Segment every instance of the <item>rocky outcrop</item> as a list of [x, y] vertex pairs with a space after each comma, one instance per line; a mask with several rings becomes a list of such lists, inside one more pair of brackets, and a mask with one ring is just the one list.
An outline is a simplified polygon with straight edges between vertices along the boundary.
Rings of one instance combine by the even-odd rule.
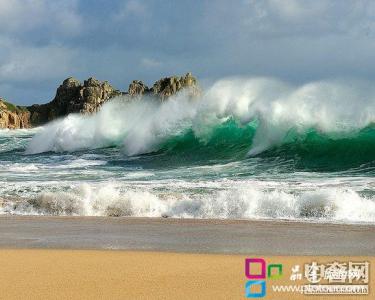
[[85, 114], [97, 112], [104, 103], [110, 99], [121, 94], [121, 92], [113, 88], [107, 81], [101, 82], [94, 78], [90, 78], [84, 81], [84, 85], [80, 90], [80, 94], [77, 102], [71, 102], [70, 108], [67, 113], [75, 112], [79, 112]]
[[5, 101], [4, 99], [0, 98], [0, 129], [12, 129], [27, 128], [31, 127], [30, 120], [30, 114], [25, 108], [13, 105]]
[[188, 73], [184, 76], [180, 77], [175, 76], [167, 77], [161, 79], [154, 83], [153, 88], [148, 88], [142, 81], [136, 80], [129, 85], [128, 94], [131, 97], [139, 97], [145, 95], [152, 96], [163, 101], [172, 96], [176, 94], [182, 90], [186, 90], [188, 93], [188, 95], [194, 97], [200, 94], [200, 90], [197, 79], [190, 74], [192, 73]]
[[71, 113], [78, 113], [87, 114], [97, 112], [104, 103], [114, 96], [122, 94], [118, 90], [114, 89], [107, 81], [102, 82], [94, 78], [90, 78], [84, 81], [83, 85], [76, 79], [71, 77], [64, 80], [62, 84], [58, 87], [55, 98], [50, 103], [42, 105], [34, 105], [27, 108], [31, 113], [31, 120], [32, 124], [37, 125], [42, 124], [57, 118], [65, 116]]
[[142, 81], [134, 80], [129, 86], [128, 92], [123, 93], [113, 87], [106, 81], [100, 81], [92, 77], [86, 80], [82, 83], [73, 77], [66, 78], [63, 82], [57, 89], [54, 99], [49, 103], [40, 105], [36, 104], [28, 107], [18, 107], [4, 101], [0, 101], [0, 128], [26, 128], [43, 124], [58, 118], [63, 117], [71, 113], [91, 114], [97, 112], [103, 104], [113, 97], [120, 95], [126, 95], [125, 99], [129, 101], [135, 98], [140, 98], [147, 94], [151, 98], [163, 101], [183, 90], [186, 90], [188, 96], [195, 97], [200, 93], [197, 79], [188, 72], [185, 76], [177, 77], [179, 76], [166, 77], [155, 82], [151, 88], [147, 87]]
[[129, 86], [128, 91], [128, 95], [132, 97], [135, 97], [142, 96], [145, 94], [146, 94], [150, 93], [150, 89], [141, 81], [138, 80], [134, 80]]
[[158, 97], [163, 101], [182, 90], [185, 89], [187, 90], [190, 96], [197, 96], [199, 93], [199, 89], [196, 78], [189, 72], [185, 76], [179, 77], [174, 76], [161, 79], [156, 82], [153, 86], [151, 90], [152, 94]]

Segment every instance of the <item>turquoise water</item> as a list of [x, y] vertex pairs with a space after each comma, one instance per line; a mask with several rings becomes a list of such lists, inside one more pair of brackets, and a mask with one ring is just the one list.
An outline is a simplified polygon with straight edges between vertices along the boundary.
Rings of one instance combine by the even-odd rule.
[[[335, 105], [323, 107], [325, 112], [331, 108], [329, 116], [305, 106], [303, 112], [287, 109], [291, 105], [302, 108], [290, 99], [306, 102], [300, 94], [306, 87], [284, 92], [284, 98], [265, 101], [264, 91], [254, 98], [254, 85], [259, 88], [259, 81], [246, 82], [242, 95], [223, 97], [223, 85], [228, 89], [227, 82], [215, 86], [198, 101], [192, 102], [182, 96], [162, 104], [149, 100], [130, 103], [120, 98], [109, 102], [96, 116], [83, 116], [73, 115], [40, 128], [28, 130], [0, 130], [0, 184], [1, 214], [83, 215], [210, 218], [241, 218], [248, 219], [267, 218], [330, 222], [375, 222], [375, 128], [368, 114], [373, 104], [341, 114]], [[311, 95], [321, 96], [321, 88], [314, 94], [308, 89], [309, 105], [314, 102]], [[280, 95], [280, 90], [268, 81], [266, 87], [276, 89], [275, 94]], [[241, 89], [237, 82], [236, 93]]]

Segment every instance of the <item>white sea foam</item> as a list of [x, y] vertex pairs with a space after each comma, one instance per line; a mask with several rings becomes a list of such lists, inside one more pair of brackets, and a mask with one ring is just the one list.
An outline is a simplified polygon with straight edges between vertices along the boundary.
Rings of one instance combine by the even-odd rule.
[[[145, 153], [158, 149], [164, 141], [192, 129], [196, 137], [203, 142], [208, 141], [215, 126], [232, 117], [244, 124], [256, 119], [258, 128], [249, 154], [255, 154], [283, 141], [290, 129], [303, 132], [307, 128], [313, 127], [334, 137], [337, 133], [350, 135], [352, 130], [362, 128], [375, 121], [375, 87], [368, 83], [360, 82], [329, 81], [312, 83], [297, 87], [271, 79], [258, 78], [254, 79], [228, 79], [219, 81], [205, 91], [200, 99], [190, 100], [182, 93], [163, 103], [146, 98], [140, 101], [128, 102], [120, 97], [108, 102], [98, 114], [91, 116], [72, 115], [35, 130], [11, 131], [0, 131], [0, 137], [7, 141], [0, 149], [4, 158], [0, 167], [0, 209], [2, 213], [22, 214], [72, 215], [95, 216], [133, 216], [156, 217], [160, 216], [204, 218], [266, 218], [375, 223], [374, 181], [370, 171], [366, 173], [351, 173], [353, 169], [333, 173], [299, 172], [281, 172], [260, 168], [263, 161], [256, 158], [241, 161], [202, 165], [187, 165], [180, 168], [161, 168], [144, 166], [142, 158], [137, 164], [138, 157], [126, 158], [117, 150], [107, 149], [85, 153], [64, 153], [29, 156], [20, 152], [34, 133], [26, 152], [32, 154], [50, 151], [60, 152], [105, 147], [115, 145], [123, 147], [126, 154], [131, 155]], [[251, 174], [240, 177], [236, 174]]]
[[0, 171], [2, 169], [4, 169], [9, 172], [29, 172], [38, 171], [39, 169], [39, 167], [35, 164], [27, 164], [17, 163], [13, 163], [11, 164], [7, 164], [0, 167]]
[[189, 100], [183, 92], [162, 103], [146, 98], [142, 100], [130, 102], [121, 97], [116, 98], [104, 105], [100, 112], [92, 116], [71, 115], [47, 125], [34, 136], [26, 152], [32, 154], [50, 151], [70, 151], [103, 147], [113, 145], [123, 145], [126, 153], [130, 155], [150, 152], [158, 148], [162, 142], [171, 137], [179, 135], [192, 128], [197, 138], [203, 141], [208, 140], [214, 127], [232, 117], [243, 123], [256, 119], [259, 124], [250, 154], [256, 154], [282, 141], [290, 129], [301, 131], [313, 127], [326, 133], [347, 132], [364, 127], [375, 121], [375, 88], [372, 83], [353, 81], [324, 81], [309, 83], [298, 88], [276, 80], [263, 78], [243, 79], [221, 79], [203, 93], [200, 99]]
[[1, 129], [0, 132], [0, 137], [11, 137], [24, 136], [28, 136], [37, 132], [40, 130], [40, 127], [34, 127], [36, 128], [28, 129]]
[[31, 199], [19, 201], [6, 201], [2, 208], [2, 213], [29, 214], [65, 215], [102, 216], [123, 216], [156, 217], [165, 216], [183, 218], [224, 218], [247, 219], [265, 218], [333, 221], [354, 222], [375, 222], [375, 201], [374, 197], [367, 198], [350, 189], [336, 188], [328, 188], [316, 190], [292, 192], [281, 189], [263, 190], [257, 187], [247, 186], [222, 190], [217, 190], [210, 193], [166, 192], [157, 192], [147, 189], [135, 189], [121, 190], [118, 185], [110, 184], [95, 186], [84, 184], [68, 192], [43, 192]]

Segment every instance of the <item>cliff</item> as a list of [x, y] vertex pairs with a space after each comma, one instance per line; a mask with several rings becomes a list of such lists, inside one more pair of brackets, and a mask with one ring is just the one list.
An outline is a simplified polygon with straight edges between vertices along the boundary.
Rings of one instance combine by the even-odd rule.
[[26, 109], [22, 107], [16, 106], [6, 101], [2, 98], [0, 98], [0, 129], [14, 129], [27, 128], [31, 127], [30, 120], [30, 112]]
[[107, 81], [101, 82], [94, 78], [90, 78], [82, 83], [71, 77], [64, 80], [62, 84], [58, 87], [55, 98], [49, 103], [41, 105], [33, 105], [27, 108], [31, 115], [31, 123], [34, 125], [40, 125], [57, 118], [65, 116], [71, 113], [79, 113], [86, 114], [95, 112], [99, 110], [101, 105], [111, 98], [121, 94], [119, 91], [114, 89]]
[[55, 97], [51, 102], [40, 105], [36, 104], [28, 107], [18, 107], [4, 101], [0, 101], [0, 128], [27, 128], [33, 126], [38, 126], [58, 118], [63, 117], [71, 113], [91, 114], [97, 112], [103, 104], [112, 98], [119, 95], [123, 95], [130, 101], [147, 95], [152, 99], [159, 99], [159, 101], [166, 101], [170, 96], [174, 95], [184, 89], [186, 89], [189, 96], [194, 97], [200, 93], [197, 79], [188, 73], [184, 76], [179, 77], [175, 76], [163, 78], [154, 83], [151, 88], [147, 87], [142, 81], [135, 80], [130, 84], [127, 92], [122, 92], [116, 89], [106, 81], [100, 81], [94, 78], [89, 78], [82, 83], [76, 79], [71, 77], [67, 78], [63, 82], [57, 89]]

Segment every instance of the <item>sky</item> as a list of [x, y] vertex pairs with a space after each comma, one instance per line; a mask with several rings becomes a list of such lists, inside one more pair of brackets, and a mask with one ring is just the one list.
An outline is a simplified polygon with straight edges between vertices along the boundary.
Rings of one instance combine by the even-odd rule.
[[150, 85], [159, 78], [171, 75], [182, 75], [190, 70], [204, 85], [224, 77], [237, 76], [265, 76], [274, 77], [296, 84], [330, 78], [356, 78], [370, 80], [375, 80], [375, 1], [319, 0], [190, 0], [41, 0], [0, 0], [0, 95], [13, 103], [24, 105], [47, 102], [53, 99], [57, 87], [65, 78], [72, 76], [82, 80], [92, 76], [102, 80], [107, 80], [118, 89], [126, 91], [131, 80], [138, 79]]

